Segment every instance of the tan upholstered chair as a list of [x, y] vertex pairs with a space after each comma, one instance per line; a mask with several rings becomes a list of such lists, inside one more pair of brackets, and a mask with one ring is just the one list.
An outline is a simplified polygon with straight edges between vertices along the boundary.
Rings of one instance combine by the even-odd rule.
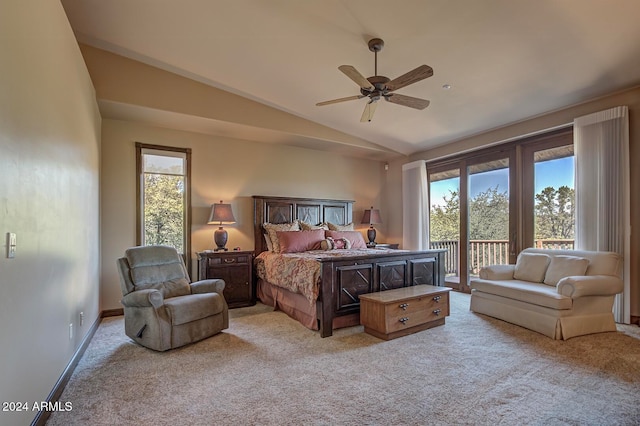
[[163, 246], [130, 247], [126, 252], [125, 257], [118, 259], [117, 263], [120, 274], [125, 320], [125, 334], [141, 345], [159, 351], [171, 349], [204, 339], [220, 332], [228, 327], [228, 307], [223, 295], [225, 283], [222, 279], [204, 280], [190, 283], [184, 261], [174, 248]]

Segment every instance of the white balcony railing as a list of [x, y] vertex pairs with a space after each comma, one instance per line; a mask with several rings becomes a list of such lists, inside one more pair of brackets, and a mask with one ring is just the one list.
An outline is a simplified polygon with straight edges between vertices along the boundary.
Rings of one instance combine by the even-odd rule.
[[[493, 264], [505, 264], [509, 263], [509, 244], [508, 240], [471, 240], [469, 243], [469, 267], [471, 275], [477, 275], [480, 269], [485, 266]], [[448, 275], [458, 276], [459, 254], [459, 241], [455, 240], [444, 240], [442, 241], [431, 241], [430, 246], [434, 249], [445, 249], [445, 273]], [[574, 239], [541, 239], [534, 242], [535, 248], [556, 249], [574, 249]]]

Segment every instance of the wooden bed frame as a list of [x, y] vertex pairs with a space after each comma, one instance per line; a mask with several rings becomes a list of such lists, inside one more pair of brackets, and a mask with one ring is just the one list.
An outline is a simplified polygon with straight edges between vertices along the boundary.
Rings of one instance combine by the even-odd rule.
[[[356, 317], [354, 325], [358, 324], [360, 303], [358, 295], [418, 284], [444, 285], [444, 250], [409, 251], [401, 250], [381, 250], [379, 254], [370, 254], [318, 260], [321, 264], [321, 284], [316, 306], [317, 315], [321, 337], [327, 337], [332, 335], [334, 319], [347, 316]], [[254, 216], [255, 252], [256, 256], [267, 249], [262, 223], [285, 223], [300, 220], [314, 225], [323, 222], [329, 222], [342, 225], [351, 223], [353, 219], [353, 201], [343, 200], [258, 196], [254, 196]]]

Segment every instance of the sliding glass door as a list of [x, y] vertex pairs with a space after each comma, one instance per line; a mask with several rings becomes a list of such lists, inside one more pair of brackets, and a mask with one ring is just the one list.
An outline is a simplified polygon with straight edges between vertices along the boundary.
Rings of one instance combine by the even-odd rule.
[[567, 139], [561, 139], [535, 145], [527, 146], [523, 149], [524, 175], [526, 184], [523, 192], [524, 196], [523, 202], [524, 210], [524, 231], [525, 237], [532, 247], [550, 249], [573, 249], [575, 234], [575, 193], [574, 178], [575, 168], [573, 146]]
[[445, 250], [446, 285], [464, 291], [468, 291], [469, 278], [477, 275], [481, 267], [493, 264], [514, 264], [521, 249], [529, 247], [552, 248], [572, 248], [574, 215], [573, 188], [573, 164], [572, 128], [518, 141], [428, 164], [427, 168], [430, 192], [430, 247]]
[[430, 182], [429, 191], [431, 195], [430, 210], [430, 247], [436, 249], [445, 249], [445, 278], [447, 285], [457, 287], [460, 281], [459, 266], [459, 260], [460, 250], [459, 246], [460, 238], [460, 172], [459, 168], [454, 168], [430, 173]]
[[515, 242], [511, 238], [515, 238], [515, 232], [511, 232], [511, 226], [514, 221], [510, 212], [510, 156], [501, 156], [501, 158], [480, 161], [467, 166], [468, 185], [467, 206], [468, 240], [466, 244], [469, 276], [477, 276], [481, 267], [492, 264], [509, 264], [512, 259], [513, 249]]

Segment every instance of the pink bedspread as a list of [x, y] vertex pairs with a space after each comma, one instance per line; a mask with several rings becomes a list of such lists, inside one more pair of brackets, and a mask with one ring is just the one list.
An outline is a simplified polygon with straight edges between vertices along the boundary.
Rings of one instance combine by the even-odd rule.
[[256, 271], [259, 277], [274, 285], [285, 288], [293, 292], [303, 294], [311, 305], [316, 301], [319, 292], [320, 272], [320, 264], [317, 259], [336, 258], [367, 255], [380, 255], [390, 251], [397, 253], [397, 251], [376, 249], [352, 249], [350, 250], [332, 250], [326, 251], [320, 250], [297, 253], [284, 253], [262, 252], [256, 258]]

